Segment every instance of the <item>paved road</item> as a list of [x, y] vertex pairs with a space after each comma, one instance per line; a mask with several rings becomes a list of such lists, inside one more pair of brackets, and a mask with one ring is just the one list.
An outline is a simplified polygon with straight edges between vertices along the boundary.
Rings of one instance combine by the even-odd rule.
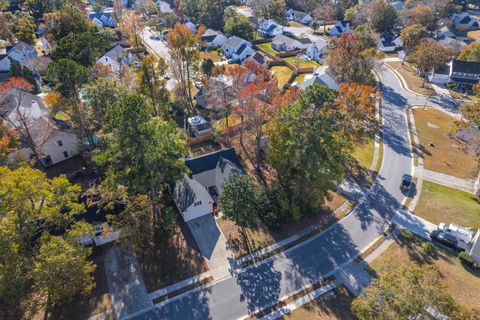
[[[384, 85], [383, 115], [384, 119], [384, 163], [380, 171], [378, 180], [373, 189], [347, 218], [318, 236], [284, 252], [258, 264], [242, 270], [237, 276], [220, 281], [200, 290], [194, 290], [164, 304], [160, 304], [135, 318], [139, 319], [237, 319], [262, 308], [266, 308], [286, 296], [303, 289], [307, 284], [318, 281], [330, 272], [355, 258], [364, 249], [381, 234], [394, 214], [396, 214], [404, 197], [399, 188], [402, 174], [412, 172], [411, 148], [407, 136], [407, 127], [404, 110], [407, 105], [425, 104], [425, 98], [413, 95], [404, 90], [391, 70], [380, 65], [378, 72]], [[415, 219], [409, 219], [413, 229], [417, 227]]]

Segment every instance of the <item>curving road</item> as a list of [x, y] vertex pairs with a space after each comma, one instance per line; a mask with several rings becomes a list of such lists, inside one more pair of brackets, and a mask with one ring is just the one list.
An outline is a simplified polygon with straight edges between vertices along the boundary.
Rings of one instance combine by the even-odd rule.
[[281, 299], [303, 289], [308, 284], [317, 282], [331, 272], [352, 260], [384, 231], [390, 220], [397, 212], [404, 197], [399, 188], [403, 174], [412, 172], [411, 146], [408, 140], [408, 132], [404, 109], [408, 106], [425, 104], [426, 98], [411, 94], [402, 88], [398, 79], [391, 70], [380, 65], [377, 70], [383, 84], [384, 96], [382, 112], [384, 120], [383, 132], [384, 146], [383, 165], [379, 173], [377, 182], [361, 203], [344, 219], [321, 234], [282, 253], [240, 271], [236, 276], [221, 280], [201, 289], [191, 291], [172, 300], [165, 304], [160, 304], [134, 317], [136, 319], [236, 319], [258, 310], [275, 304]]

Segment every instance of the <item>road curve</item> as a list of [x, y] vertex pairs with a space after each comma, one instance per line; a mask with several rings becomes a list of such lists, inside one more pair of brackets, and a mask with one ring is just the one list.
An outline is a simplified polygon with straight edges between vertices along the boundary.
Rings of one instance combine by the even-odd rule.
[[383, 66], [379, 66], [377, 72], [382, 81], [384, 90], [382, 111], [384, 122], [383, 131], [384, 147], [383, 164], [373, 188], [353, 211], [344, 219], [321, 234], [284, 252], [241, 271], [235, 276], [214, 283], [200, 290], [194, 290], [164, 304], [160, 304], [131, 318], [138, 319], [174, 319], [178, 320], [207, 319], [237, 319], [274, 304], [283, 298], [303, 289], [307, 285], [318, 281], [330, 272], [353, 259], [383, 232], [393, 215], [397, 212], [404, 197], [399, 188], [403, 174], [412, 172], [411, 146], [408, 139], [408, 130], [404, 111], [406, 107], [425, 103], [425, 97], [413, 95], [403, 89], [398, 79], [391, 70]]

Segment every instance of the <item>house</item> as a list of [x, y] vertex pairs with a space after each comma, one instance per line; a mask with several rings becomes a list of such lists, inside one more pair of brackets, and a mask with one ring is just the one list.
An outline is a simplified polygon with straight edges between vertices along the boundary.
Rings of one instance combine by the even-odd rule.
[[332, 76], [329, 73], [328, 66], [320, 66], [313, 71], [313, 76], [305, 76], [304, 82], [294, 82], [291, 86], [296, 86], [304, 90], [310, 86], [316, 84], [325, 85], [333, 90], [338, 90], [339, 86]]
[[300, 11], [295, 10], [293, 9], [289, 9], [287, 12], [287, 16], [288, 20], [292, 20], [303, 24], [308, 25], [312, 22], [313, 19], [311, 15], [307, 13]]
[[449, 64], [450, 68], [449, 75], [449, 82], [456, 83], [459, 87], [464, 88], [470, 88], [474, 85], [477, 84], [480, 78], [480, 62], [467, 61], [457, 60], [452, 60]]
[[184, 18], [183, 20], [183, 24], [189, 28], [192, 32], [194, 34], [196, 34], [197, 30], [197, 25], [192, 22], [191, 21], [189, 18]]
[[90, 21], [99, 27], [103, 27], [114, 28], [118, 25], [114, 19], [112, 12], [90, 12], [88, 16]]
[[27, 44], [23, 42], [18, 42], [15, 46], [9, 47], [4, 48], [2, 53], [2, 49], [0, 49], [0, 71], [6, 72], [10, 70], [11, 65], [10, 60], [11, 59], [18, 61], [20, 65], [29, 67], [31, 62], [37, 57], [37, 52], [35, 48], [31, 45]]
[[456, 35], [451, 28], [447, 26], [443, 26], [435, 31], [435, 39], [440, 39], [445, 37], [456, 38]]
[[172, 12], [174, 12], [171, 7], [170, 4], [164, 1], [159, 0], [159, 1], [156, 2], [156, 6], [158, 11], [164, 14], [174, 13]]
[[216, 208], [218, 201], [218, 196], [221, 195], [223, 185], [233, 173], [238, 173], [243, 174], [244, 172], [239, 159], [234, 149], [230, 148], [185, 160], [185, 164], [191, 173], [184, 175], [183, 179], [169, 185], [170, 190], [175, 203], [183, 218], [186, 222], [200, 217], [205, 215], [212, 214]]
[[233, 90], [232, 85], [232, 80], [228, 76], [222, 75], [223, 76], [210, 77], [207, 84], [199, 88], [199, 91], [195, 94], [194, 99], [196, 103], [196, 107], [207, 109], [217, 112], [221, 111], [221, 107], [212, 102], [217, 97], [222, 97], [221, 100], [225, 99], [228, 103], [232, 104], [236, 97]]
[[271, 19], [265, 19], [260, 22], [258, 30], [258, 34], [263, 37], [273, 37], [279, 35], [283, 33], [283, 27], [273, 20]]
[[[77, 136], [65, 122], [55, 119], [49, 118], [48, 111], [44, 105], [42, 100], [39, 96], [28, 93], [18, 94], [12, 90], [3, 98], [1, 111], [2, 117], [5, 124], [15, 130], [24, 132], [27, 129], [36, 147], [38, 153], [44, 166], [48, 167], [80, 154], [80, 143]], [[19, 152], [29, 157], [33, 155], [30, 148], [24, 147]], [[21, 118], [26, 120], [28, 128], [23, 127]], [[17, 109], [19, 97], [22, 101]]]
[[332, 36], [339, 37], [344, 33], [350, 34], [354, 31], [352, 31], [352, 27], [350, 21], [337, 21], [332, 29], [331, 29], [329, 34]]
[[303, 37], [298, 39], [299, 44], [297, 48], [303, 50], [308, 49], [312, 44], [312, 43], [311, 39], [307, 37]]
[[232, 36], [223, 44], [222, 48], [225, 56], [229, 59], [239, 62], [241, 62], [254, 53], [251, 43], [243, 39], [236, 36]]
[[454, 37], [442, 37], [436, 39], [438, 43], [444, 47], [444, 48], [449, 49], [453, 52], [458, 55], [462, 50], [463, 48], [467, 46], [467, 43]]
[[450, 20], [451, 20], [454, 27], [458, 29], [475, 29], [479, 27], [479, 25], [478, 21], [467, 12], [464, 12], [460, 13], [455, 13], [451, 16]]
[[476, 266], [479, 267], [480, 267], [480, 231], [478, 231], [471, 242], [471, 244], [468, 250], [468, 252], [473, 259]]
[[395, 34], [391, 33], [383, 33], [381, 36], [377, 45], [377, 50], [388, 53], [395, 52], [401, 50], [403, 46], [403, 42], [399, 36]]
[[123, 65], [128, 65], [131, 63], [132, 57], [131, 53], [121, 46], [117, 45], [111, 49], [98, 59], [96, 63], [101, 64], [110, 68], [110, 73], [113, 74], [118, 75]]
[[204, 42], [207, 47], [220, 47], [224, 45], [224, 44], [227, 40], [226, 36], [222, 33], [211, 29], [207, 29], [202, 35], [201, 38], [202, 42]]
[[441, 85], [445, 85], [449, 83], [450, 73], [450, 66], [447, 64], [443, 66], [443, 67], [432, 70], [428, 76], [428, 81], [434, 84]]
[[328, 47], [328, 42], [322, 39], [318, 39], [313, 43], [306, 49], [306, 55], [311, 59], [315, 61], [320, 62], [321, 59], [323, 55]]
[[244, 61], [244, 62], [248, 61], [252, 61], [258, 64], [263, 65], [267, 65], [267, 57], [264, 53], [260, 51], [257, 51]]
[[300, 47], [301, 43], [299, 41], [284, 35], [278, 35], [273, 38], [273, 39], [271, 44], [272, 48], [280, 52], [284, 52], [293, 51]]

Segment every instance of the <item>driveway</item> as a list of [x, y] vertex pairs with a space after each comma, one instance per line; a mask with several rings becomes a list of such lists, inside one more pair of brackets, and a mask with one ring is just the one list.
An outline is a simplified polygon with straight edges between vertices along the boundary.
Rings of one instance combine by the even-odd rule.
[[[155, 35], [155, 33], [151, 32], [149, 28], [144, 28], [141, 37], [147, 48], [147, 51], [165, 59], [168, 65], [171, 60], [171, 58], [167, 44], [164, 40], [157, 40], [151, 39], [151, 35]], [[167, 82], [166, 87], [168, 90], [172, 90], [175, 86], [175, 82], [173, 78], [170, 70], [166, 70], [170, 78]]]
[[209, 214], [187, 222], [187, 223], [198, 246], [208, 265], [210, 273], [211, 273], [215, 280], [230, 276], [230, 261], [232, 261], [233, 256], [231, 251], [227, 247], [227, 240], [219, 228], [215, 220], [213, 215]]

